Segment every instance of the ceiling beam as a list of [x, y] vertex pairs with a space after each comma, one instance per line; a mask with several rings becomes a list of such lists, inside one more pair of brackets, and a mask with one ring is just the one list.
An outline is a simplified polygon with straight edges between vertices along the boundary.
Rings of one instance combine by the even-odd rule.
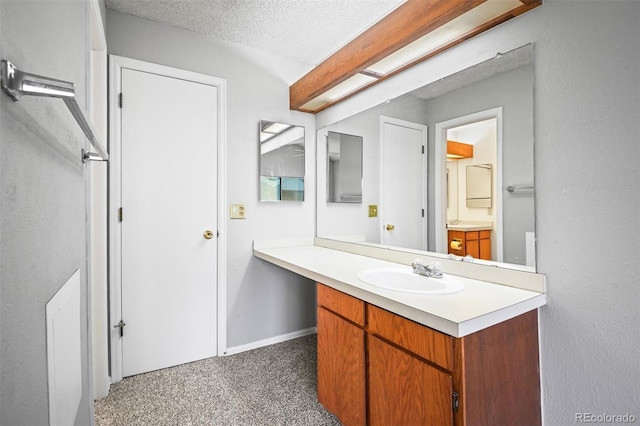
[[312, 112], [318, 112], [366, 88], [477, 34], [516, 16], [541, 4], [541, 0], [520, 0], [523, 5], [482, 25], [461, 37], [397, 70], [379, 77], [376, 81], [349, 95], [312, 111], [301, 108], [309, 101], [403, 47], [483, 3], [488, 0], [408, 0], [406, 2], [314, 68], [290, 87], [290, 109]]

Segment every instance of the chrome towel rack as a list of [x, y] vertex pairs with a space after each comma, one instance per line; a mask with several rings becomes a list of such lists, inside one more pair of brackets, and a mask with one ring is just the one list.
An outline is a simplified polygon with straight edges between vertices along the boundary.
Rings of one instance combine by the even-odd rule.
[[18, 69], [10, 61], [2, 60], [1, 65], [1, 84], [3, 91], [15, 101], [18, 101], [24, 95], [58, 98], [62, 99], [97, 153], [82, 151], [82, 161], [108, 161], [108, 154], [98, 139], [95, 131], [92, 125], [85, 117], [75, 98], [75, 87], [74, 83], [27, 73]]
[[512, 193], [532, 193], [536, 190], [535, 189], [534, 185], [530, 184], [526, 185], [510, 185], [506, 187], [507, 192]]

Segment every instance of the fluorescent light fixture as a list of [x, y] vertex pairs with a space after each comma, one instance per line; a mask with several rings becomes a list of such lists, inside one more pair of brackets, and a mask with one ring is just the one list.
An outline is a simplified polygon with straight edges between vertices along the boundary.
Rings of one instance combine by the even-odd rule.
[[303, 110], [314, 110], [325, 105], [341, 98], [377, 80], [377, 78], [359, 73], [352, 76], [346, 80], [308, 102], [299, 108]]
[[301, 111], [317, 113], [363, 90], [472, 37], [541, 5], [543, 0], [445, 0], [433, 2], [442, 4], [437, 7], [424, 0], [415, 0], [406, 2], [332, 55], [290, 86], [290, 107]]
[[489, 0], [463, 14], [386, 57], [366, 69], [369, 72], [384, 75], [394, 71], [434, 51], [472, 31], [481, 25], [523, 4], [518, 0]]
[[304, 144], [304, 127], [287, 125], [287, 129], [291, 128], [292, 129], [285, 132], [281, 132], [275, 135], [271, 134], [268, 140], [261, 140], [260, 153], [261, 155], [271, 151], [276, 150], [284, 146], [297, 143]]
[[260, 135], [260, 142], [262, 143], [283, 132], [293, 126], [292, 125], [276, 122], [261, 122], [264, 123], [269, 123], [263, 128], [261, 128]]
[[282, 132], [286, 130], [292, 126], [287, 124], [277, 122], [273, 122], [264, 129], [263, 128], [263, 132], [273, 134], [277, 134]]

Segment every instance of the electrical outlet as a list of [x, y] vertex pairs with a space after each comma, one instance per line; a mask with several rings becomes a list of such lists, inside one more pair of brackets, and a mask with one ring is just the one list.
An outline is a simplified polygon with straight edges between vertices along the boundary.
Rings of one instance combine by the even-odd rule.
[[240, 204], [231, 204], [230, 207], [230, 218], [233, 219], [245, 219], [246, 217], [246, 204], [242, 203]]
[[371, 217], [377, 217], [378, 213], [377, 212], [377, 205], [369, 205], [368, 208], [369, 208], [369, 212], [368, 216]]

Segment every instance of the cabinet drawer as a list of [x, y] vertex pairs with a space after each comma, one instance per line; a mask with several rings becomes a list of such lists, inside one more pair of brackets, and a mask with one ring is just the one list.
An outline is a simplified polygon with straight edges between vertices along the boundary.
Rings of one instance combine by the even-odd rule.
[[452, 239], [456, 239], [464, 241], [465, 239], [465, 232], [461, 231], [451, 230], [448, 231], [448, 236], [450, 240]]
[[489, 230], [482, 230], [484, 231], [479, 231], [479, 239], [490, 239], [491, 235], [491, 231]]
[[453, 348], [454, 338], [402, 317], [369, 304], [367, 315], [369, 332], [384, 338], [415, 354], [432, 362], [448, 370], [453, 370]]
[[359, 325], [364, 326], [365, 314], [365, 303], [361, 300], [329, 287], [320, 283], [317, 283], [317, 300], [318, 306], [322, 306], [331, 311]]
[[474, 240], [478, 240], [479, 234], [479, 232], [477, 231], [468, 231], [466, 232], [465, 233], [465, 238], [467, 241]]

